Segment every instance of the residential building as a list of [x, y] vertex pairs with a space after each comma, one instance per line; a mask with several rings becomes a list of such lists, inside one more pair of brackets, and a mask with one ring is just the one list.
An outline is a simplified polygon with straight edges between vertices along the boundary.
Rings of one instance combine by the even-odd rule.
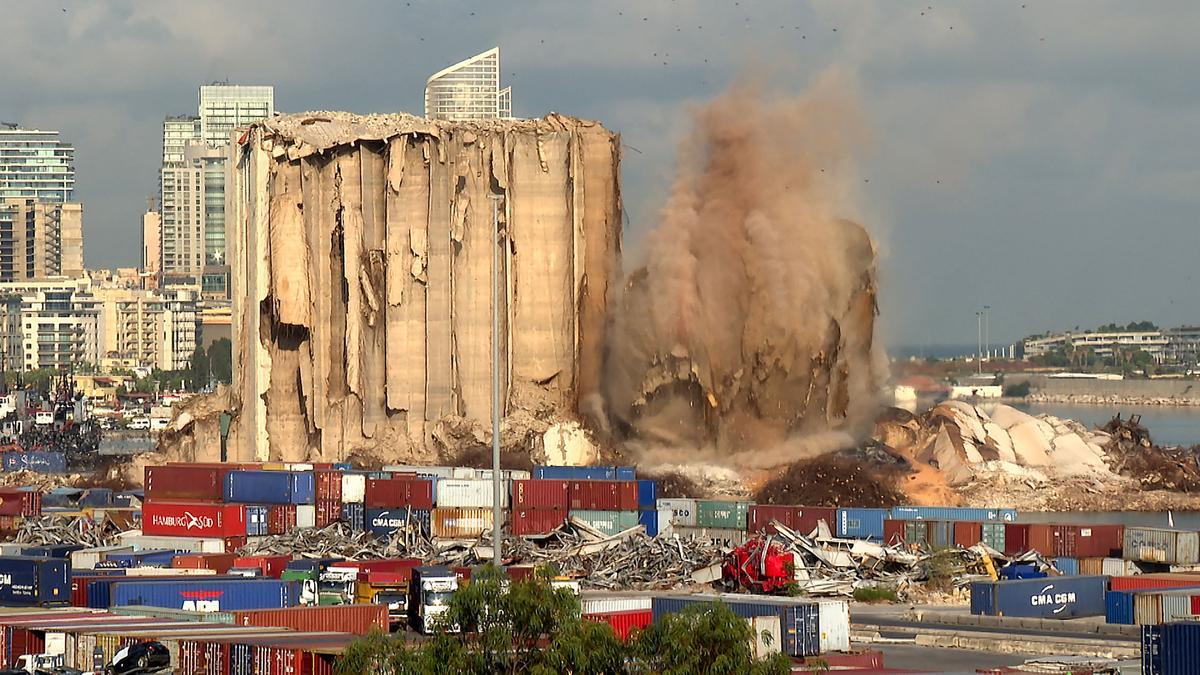
[[427, 80], [425, 92], [425, 114], [426, 118], [459, 121], [512, 118], [511, 88], [500, 89], [500, 53], [497, 47], [438, 71]]
[[102, 331], [99, 350], [105, 364], [131, 369], [138, 368], [157, 368], [161, 370], [180, 370], [188, 367], [197, 342], [199, 288], [175, 286], [158, 290], [148, 290], [115, 286], [92, 289], [100, 304]]
[[184, 151], [188, 144], [201, 140], [201, 127], [200, 118], [196, 116], [167, 116], [163, 124], [163, 150], [162, 163], [166, 165], [184, 161]]
[[220, 161], [220, 152], [209, 148], [198, 142], [192, 142], [185, 147], [185, 161], [164, 165], [160, 171], [161, 194], [160, 199], [159, 253], [160, 257], [159, 269], [164, 285], [173, 283], [196, 284], [203, 274], [205, 262], [205, 170], [208, 163]]
[[0, 125], [0, 200], [13, 199], [31, 199], [39, 201], [59, 203], [72, 201], [75, 184], [74, 146], [60, 139], [58, 131], [46, 131], [21, 128], [15, 125], [5, 123]]
[[1086, 350], [1098, 357], [1105, 358], [1112, 357], [1117, 350], [1141, 350], [1152, 356], [1156, 363], [1163, 363], [1166, 359], [1169, 340], [1160, 330], [1142, 331], [1067, 332], [1026, 339], [1023, 343], [1025, 358], [1043, 356], [1055, 351]]
[[21, 315], [22, 297], [18, 294], [4, 292], [0, 297], [0, 372], [7, 372], [23, 369], [23, 339]]
[[214, 83], [199, 87], [199, 106], [200, 132], [202, 140], [211, 147], [225, 147], [229, 145], [233, 130], [274, 115], [274, 87], [267, 85], [231, 85], [227, 83]]
[[83, 275], [83, 261], [82, 204], [39, 201], [33, 198], [0, 199], [0, 281], [11, 281], [57, 277], [78, 277]]
[[1195, 366], [1200, 362], [1200, 327], [1194, 326], [1182, 326], [1164, 331], [1164, 335], [1168, 341], [1167, 350], [1168, 359], [1173, 362], [1186, 365]]
[[148, 276], [156, 280], [160, 272], [161, 252], [161, 229], [162, 217], [159, 211], [152, 209], [143, 214], [142, 225], [142, 252], [141, 269], [145, 271]]
[[99, 302], [91, 292], [88, 278], [0, 282], [0, 296], [20, 296], [21, 351], [20, 362], [23, 370], [46, 368], [63, 370], [78, 366], [83, 363], [99, 364], [99, 336], [101, 332]]

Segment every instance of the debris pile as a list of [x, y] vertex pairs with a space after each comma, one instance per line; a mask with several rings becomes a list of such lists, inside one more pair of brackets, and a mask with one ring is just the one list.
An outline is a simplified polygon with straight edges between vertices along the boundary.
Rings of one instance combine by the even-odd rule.
[[1167, 490], [1192, 493], [1200, 491], [1200, 467], [1197, 462], [1198, 447], [1184, 448], [1168, 448], [1154, 444], [1148, 429], [1141, 424], [1140, 414], [1124, 420], [1119, 413], [1101, 429], [1111, 437], [1106, 449], [1114, 472], [1136, 479], [1145, 490]]
[[761, 504], [802, 504], [810, 506], [872, 507], [889, 507], [906, 503], [906, 497], [898, 486], [898, 470], [888, 465], [864, 462], [858, 459], [837, 455], [827, 455], [794, 463], [781, 474], [764, 484], [754, 495], [754, 502]]
[[99, 522], [89, 517], [42, 516], [23, 519], [17, 531], [11, 540], [17, 543], [39, 546], [44, 545], [82, 545], [89, 548], [113, 545], [118, 541], [116, 535], [123, 530], [122, 524], [107, 518]]

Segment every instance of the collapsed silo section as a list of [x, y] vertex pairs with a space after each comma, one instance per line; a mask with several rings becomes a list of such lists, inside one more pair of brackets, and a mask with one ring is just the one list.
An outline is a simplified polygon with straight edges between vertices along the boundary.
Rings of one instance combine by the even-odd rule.
[[575, 418], [579, 399], [597, 391], [603, 359], [605, 321], [620, 254], [619, 146], [617, 136], [596, 123], [553, 114], [545, 119], [462, 122], [433, 121], [402, 114], [362, 116], [321, 112], [279, 117], [253, 125], [236, 146], [228, 202], [234, 290], [236, 457], [244, 460], [337, 461], [344, 459], [430, 460], [490, 441], [493, 276], [498, 290], [499, 364], [506, 445], [528, 447], [550, 423]]

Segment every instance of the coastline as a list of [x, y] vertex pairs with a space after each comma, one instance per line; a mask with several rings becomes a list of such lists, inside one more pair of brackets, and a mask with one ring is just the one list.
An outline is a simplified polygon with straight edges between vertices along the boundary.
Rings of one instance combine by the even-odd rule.
[[1056, 394], [1034, 393], [1022, 399], [1015, 399], [1027, 403], [1053, 403], [1081, 405], [1110, 406], [1114, 405], [1125, 406], [1168, 407], [1193, 407], [1200, 406], [1200, 398], [1163, 396], [1149, 396], [1106, 394]]

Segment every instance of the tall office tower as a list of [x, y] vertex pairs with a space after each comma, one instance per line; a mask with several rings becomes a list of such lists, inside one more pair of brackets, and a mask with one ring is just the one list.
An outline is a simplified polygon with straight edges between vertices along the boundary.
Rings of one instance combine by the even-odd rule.
[[427, 81], [425, 92], [425, 114], [426, 118], [459, 121], [506, 118], [512, 118], [511, 88], [500, 89], [500, 60], [499, 47], [492, 49], [453, 65], [431, 76]]
[[155, 209], [151, 202], [142, 218], [142, 250], [141, 269], [150, 275], [150, 279], [157, 279], [160, 270], [159, 266], [161, 261], [160, 249], [161, 239], [161, 213]]
[[40, 201], [58, 203], [72, 201], [75, 184], [74, 146], [59, 139], [59, 132], [25, 129], [11, 123], [0, 123], [0, 199], [34, 199]]
[[229, 268], [226, 260], [224, 194], [226, 157], [232, 130], [274, 115], [274, 95], [273, 86], [214, 84], [199, 87], [197, 116], [166, 117], [163, 128], [163, 166], [160, 175], [161, 225], [158, 269], [163, 283], [201, 284], [204, 297], [219, 299], [228, 298]]

